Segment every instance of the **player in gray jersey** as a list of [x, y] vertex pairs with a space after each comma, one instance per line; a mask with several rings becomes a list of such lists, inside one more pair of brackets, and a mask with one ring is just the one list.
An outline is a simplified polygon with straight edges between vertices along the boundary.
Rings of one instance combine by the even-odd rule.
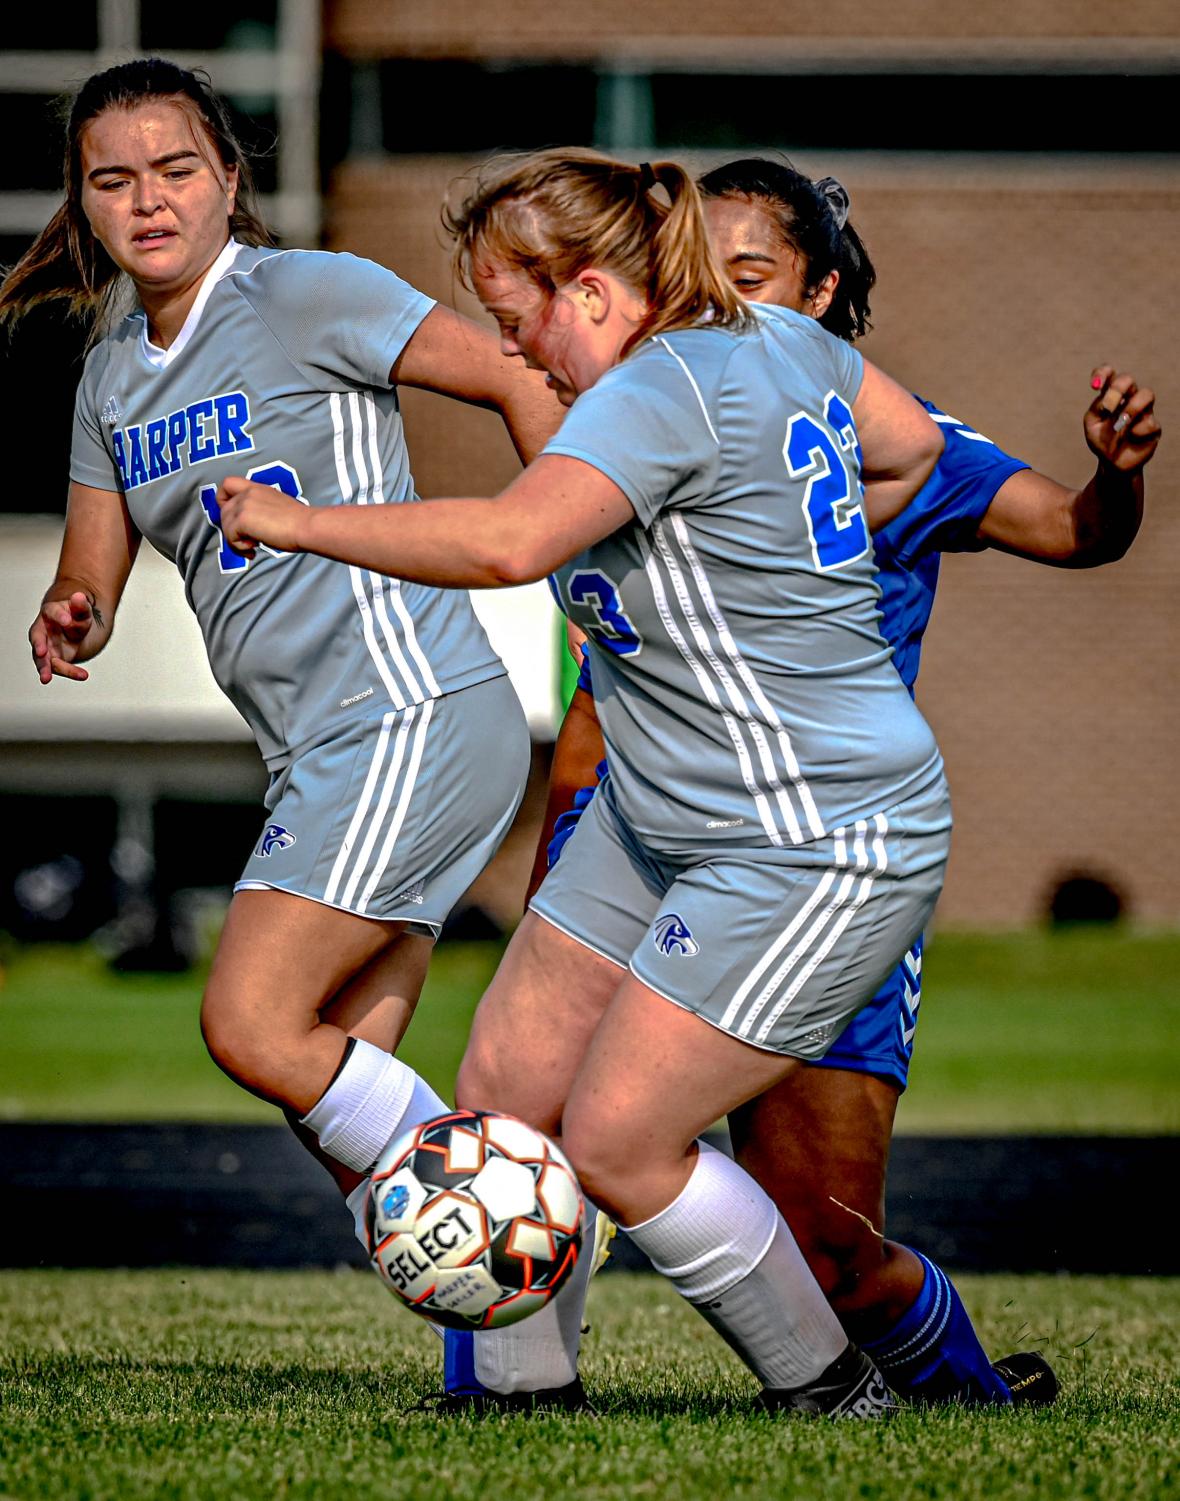
[[[899, 509], [926, 479], [943, 445], [934, 424], [905, 391], [809, 320], [782, 310], [749, 311], [711, 258], [698, 191], [675, 163], [637, 169], [584, 152], [550, 152], [511, 163], [480, 185], [452, 221], [461, 266], [500, 325], [503, 351], [544, 370], [570, 414], [542, 457], [494, 501], [438, 501], [387, 513], [303, 508], [240, 475], [220, 490], [226, 539], [253, 558], [261, 545], [306, 550], [423, 583], [492, 587], [553, 574], [562, 607], [593, 637], [595, 693], [610, 752], [611, 775], [522, 924], [480, 1009], [459, 1082], [461, 1103], [517, 1114], [563, 1137], [583, 1183], [759, 1375], [768, 1406], [871, 1415], [890, 1403], [875, 1366], [849, 1343], [771, 1201], [739, 1167], [696, 1141], [710, 1123], [820, 1054], [918, 934], [941, 888], [950, 815], [937, 747], [891, 664], [880, 632], [861, 480]], [[576, 1341], [585, 1271], [544, 1311]], [[487, 1338], [503, 1370], [480, 1374], [490, 1388], [512, 1390], [517, 1355], [510, 1331]], [[559, 1385], [551, 1372], [532, 1372], [538, 1386]]]
[[216, 495], [226, 475], [245, 473], [302, 505], [395, 510], [415, 500], [395, 387], [412, 384], [501, 410], [523, 458], [532, 456], [556, 424], [557, 406], [535, 376], [508, 375], [492, 338], [374, 264], [348, 256], [276, 249], [253, 208], [247, 169], [216, 96], [192, 74], [155, 58], [114, 67], [84, 84], [69, 119], [67, 202], [0, 288], [0, 320], [56, 297], [100, 321], [128, 278], [137, 304], [90, 352], [77, 396], [68, 515], [59, 569], [29, 634], [40, 679], [86, 679], [85, 663], [103, 648], [142, 537], [177, 564], [204, 636], [214, 676], [250, 724], [271, 774], [266, 819], [231, 906], [202, 1005], [202, 1030], [215, 1061], [247, 1089], [282, 1106], [346, 1191], [355, 1192], [392, 1133], [447, 1109], [432, 1089], [392, 1055], [418, 998], [431, 946], [450, 908], [490, 857], [516, 810], [528, 764], [528, 730], [512, 689], [464, 594], [397, 582], [364, 568], [266, 548], [249, 562], [226, 544]]

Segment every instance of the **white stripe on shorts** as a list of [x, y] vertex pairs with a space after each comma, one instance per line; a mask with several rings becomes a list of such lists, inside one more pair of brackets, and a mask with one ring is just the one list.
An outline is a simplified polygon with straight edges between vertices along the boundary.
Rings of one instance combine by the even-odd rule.
[[[805, 903], [786, 928], [764, 952], [735, 993], [720, 1024], [741, 1037], [749, 1037], [760, 1016], [792, 973], [798, 969], [794, 980], [760, 1025], [754, 1040], [764, 1043], [784, 1009], [792, 1002], [870, 894], [874, 879], [885, 868], [887, 860], [883, 838], [889, 824], [882, 813], [874, 816], [873, 869], [869, 871], [868, 820], [857, 821], [851, 843], [855, 869], [848, 871], [849, 856], [847, 831], [843, 828], [834, 831], [833, 870], [826, 871]], [[799, 941], [764, 980], [781, 953], [826, 901]], [[761, 986], [751, 1000], [755, 986]]]
[[356, 910], [362, 915], [366, 914], [368, 904], [387, 868], [406, 817], [417, 780], [434, 705], [434, 700], [427, 700], [422, 706], [413, 735], [409, 762], [398, 802], [379, 856], [363, 891]]
[[335, 903], [338, 889], [359, 833], [370, 807], [396, 714], [391, 712], [383, 715], [381, 727], [361, 795], [333, 865], [332, 871], [322, 899], [329, 903]]
[[419, 714], [419, 706], [411, 705], [401, 712], [393, 742], [389, 768], [383, 773], [381, 789], [375, 809], [368, 821], [366, 831], [355, 859], [341, 898], [342, 905], [353, 908], [358, 886], [365, 875], [375, 846], [399, 783], [401, 769], [405, 760], [407, 744], [411, 730]]
[[[829, 954], [843, 932], [869, 897], [876, 877], [885, 870], [887, 859], [883, 837], [889, 827], [885, 816], [879, 813], [873, 816], [876, 834], [871, 844], [875, 863], [873, 870], [863, 874], [853, 899], [844, 906], [820, 943], [780, 999], [768, 1014], [757, 1034], [757, 1041], [765, 1042], [784, 1011], [794, 1000], [820, 964]], [[867, 858], [863, 836], [864, 824], [857, 822], [857, 872], [866, 872]], [[842, 896], [846, 899], [848, 883], [856, 881], [850, 874], [842, 884]], [[817, 936], [821, 925], [817, 924], [815, 930]]]

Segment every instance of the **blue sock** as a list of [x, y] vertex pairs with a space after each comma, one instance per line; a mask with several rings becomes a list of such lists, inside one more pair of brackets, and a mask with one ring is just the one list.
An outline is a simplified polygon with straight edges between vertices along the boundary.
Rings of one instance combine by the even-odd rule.
[[447, 1328], [443, 1330], [444, 1350], [444, 1388], [446, 1392], [467, 1395], [482, 1395], [487, 1390], [478, 1380], [475, 1369], [474, 1352], [474, 1338], [471, 1332]]
[[898, 1396], [919, 1402], [942, 1403], [955, 1400], [967, 1404], [1009, 1404], [1012, 1399], [1008, 1387], [993, 1370], [959, 1297], [945, 1272], [917, 1252], [925, 1268], [925, 1279], [917, 1299], [890, 1333], [874, 1341], [861, 1341], [861, 1348], [875, 1360], [888, 1383]]

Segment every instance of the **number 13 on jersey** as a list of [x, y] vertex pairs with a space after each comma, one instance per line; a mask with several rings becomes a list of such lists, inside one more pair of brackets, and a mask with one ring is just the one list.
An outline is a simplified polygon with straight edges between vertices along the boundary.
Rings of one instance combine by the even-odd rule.
[[[871, 542], [862, 502], [864, 494], [859, 480], [861, 453], [852, 414], [847, 404], [834, 392], [829, 392], [825, 400], [822, 424], [805, 411], [794, 414], [788, 424], [783, 453], [791, 478], [807, 480], [802, 504], [816, 568], [823, 572], [841, 568], [864, 556], [870, 550]], [[844, 455], [850, 455], [853, 471], [845, 461]]]

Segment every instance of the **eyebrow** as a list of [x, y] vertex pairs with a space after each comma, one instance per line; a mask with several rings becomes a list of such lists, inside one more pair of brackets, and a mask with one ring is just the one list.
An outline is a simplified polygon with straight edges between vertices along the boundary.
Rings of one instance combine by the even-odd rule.
[[742, 263], [757, 262], [772, 265], [777, 265], [775, 258], [771, 256], [751, 251], [741, 251], [729, 257], [726, 262], [727, 265], [734, 265]]
[[[197, 152], [186, 149], [167, 154], [149, 162], [149, 166], [157, 168], [184, 160], [202, 160]], [[115, 164], [97, 167], [88, 173], [88, 180], [93, 180], [99, 176], [119, 173], [134, 175], [135, 169], [128, 166]]]

